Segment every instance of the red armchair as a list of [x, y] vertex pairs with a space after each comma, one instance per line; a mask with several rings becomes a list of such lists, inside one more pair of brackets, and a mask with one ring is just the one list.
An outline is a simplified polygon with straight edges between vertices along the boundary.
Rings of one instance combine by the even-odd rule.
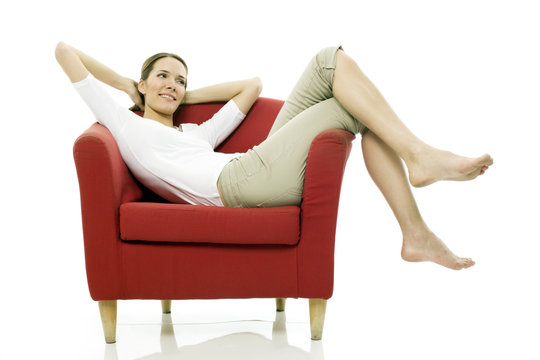
[[[326, 305], [333, 292], [334, 246], [338, 204], [342, 178], [354, 135], [342, 130], [327, 130], [314, 139], [308, 157], [301, 205], [267, 208], [227, 208], [168, 203], [145, 188], [132, 176], [123, 161], [113, 137], [106, 128], [95, 123], [75, 141], [74, 154], [80, 188], [83, 230], [87, 276], [91, 297], [99, 303], [106, 342], [116, 342], [116, 300], [121, 299], [161, 299], [163, 312], [170, 312], [171, 300], [190, 299], [257, 298], [276, 298], [277, 311], [283, 311], [286, 297], [309, 298], [312, 339], [321, 339]], [[259, 98], [241, 125], [217, 150], [223, 152], [243, 152], [265, 139], [283, 102], [267, 98]], [[184, 106], [175, 116], [175, 123], [191, 122], [200, 123], [211, 117], [223, 104], [213, 103]]]

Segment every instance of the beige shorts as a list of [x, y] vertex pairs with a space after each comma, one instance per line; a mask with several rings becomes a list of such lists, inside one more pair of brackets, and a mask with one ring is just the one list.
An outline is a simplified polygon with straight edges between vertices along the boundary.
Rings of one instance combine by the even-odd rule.
[[267, 139], [240, 157], [234, 159], [225, 166], [218, 181], [218, 188], [225, 205], [231, 207], [268, 207], [300, 204], [303, 187], [306, 162], [311, 143], [316, 136], [327, 129], [343, 129], [355, 134], [364, 134], [368, 129], [349, 114], [333, 96], [332, 87], [337, 51], [343, 48], [339, 47], [326, 48], [317, 53], [305, 70], [277, 117]]

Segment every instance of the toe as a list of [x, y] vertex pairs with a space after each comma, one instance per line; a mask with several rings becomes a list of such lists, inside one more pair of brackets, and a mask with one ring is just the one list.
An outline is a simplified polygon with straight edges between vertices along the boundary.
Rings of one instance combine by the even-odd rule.
[[465, 263], [467, 268], [473, 266], [475, 263], [472, 259], [468, 258], [466, 258], [466, 262]]
[[480, 164], [484, 165], [489, 166], [493, 164], [493, 160], [489, 154], [485, 154], [479, 158], [479, 159]]
[[468, 258], [460, 258], [459, 262], [458, 260], [459, 269], [468, 268], [474, 265], [474, 261], [472, 259]]

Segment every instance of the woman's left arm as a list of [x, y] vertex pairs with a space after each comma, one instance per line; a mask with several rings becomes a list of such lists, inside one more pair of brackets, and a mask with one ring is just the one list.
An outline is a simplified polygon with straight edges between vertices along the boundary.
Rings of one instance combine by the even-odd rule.
[[209, 102], [233, 100], [243, 114], [247, 114], [250, 109], [260, 94], [262, 89], [262, 83], [260, 79], [256, 77], [256, 78], [223, 83], [202, 88], [186, 92], [184, 103], [187, 104], [192, 104]]

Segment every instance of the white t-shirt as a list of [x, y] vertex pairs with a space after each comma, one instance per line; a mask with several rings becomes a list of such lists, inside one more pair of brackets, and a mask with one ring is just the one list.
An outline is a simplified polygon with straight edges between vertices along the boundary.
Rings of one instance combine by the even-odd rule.
[[210, 119], [200, 125], [194, 124], [182, 124], [182, 131], [168, 127], [156, 121], [143, 118], [116, 103], [101, 83], [90, 74], [86, 79], [73, 84], [77, 91], [92, 110], [98, 122], [107, 127], [116, 141], [122, 156], [129, 169], [139, 181], [162, 197], [172, 202], [177, 202], [181, 199], [193, 204], [223, 206], [217, 188], [217, 181], [224, 166], [231, 160], [242, 155], [241, 153], [227, 154], [213, 151], [216, 147], [232, 133], [245, 117], [232, 99], [228, 102]]

